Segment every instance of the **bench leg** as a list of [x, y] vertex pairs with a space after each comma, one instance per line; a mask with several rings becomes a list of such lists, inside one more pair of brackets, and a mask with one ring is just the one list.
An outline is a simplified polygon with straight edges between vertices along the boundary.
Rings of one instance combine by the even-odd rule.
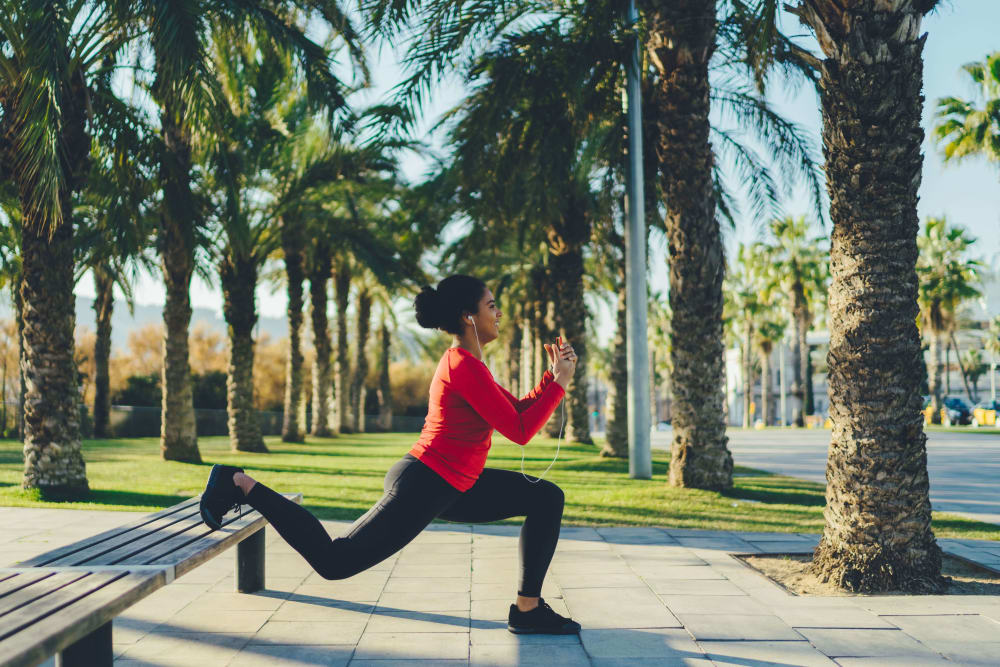
[[251, 593], [259, 591], [265, 587], [265, 527], [245, 539], [237, 545], [236, 574], [236, 587], [238, 593]]
[[55, 667], [111, 667], [113, 660], [112, 635], [112, 622], [109, 621], [94, 631], [72, 644], [56, 655]]

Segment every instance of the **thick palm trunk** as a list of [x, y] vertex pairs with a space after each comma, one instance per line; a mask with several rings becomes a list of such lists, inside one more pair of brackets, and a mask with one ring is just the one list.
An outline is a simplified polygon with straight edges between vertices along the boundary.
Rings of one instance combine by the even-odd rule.
[[339, 433], [350, 432], [357, 429], [352, 428], [350, 413], [350, 363], [348, 357], [348, 330], [347, 313], [350, 285], [350, 268], [344, 260], [338, 264], [334, 277], [334, 285], [336, 305], [337, 329], [337, 350], [334, 363], [334, 387], [336, 409], [334, 415], [334, 430]]
[[257, 264], [251, 259], [227, 257], [220, 264], [219, 270], [223, 294], [223, 313], [227, 325], [230, 347], [230, 360], [227, 372], [227, 399], [228, 427], [232, 451], [267, 452], [260, 430], [253, 400], [253, 372], [254, 352], [253, 329], [257, 321], [255, 302], [255, 289], [257, 281]]
[[389, 432], [392, 428], [393, 409], [390, 376], [390, 347], [391, 341], [389, 328], [383, 316], [380, 333], [379, 378], [379, 388], [378, 392], [379, 406], [379, 416], [378, 421], [380, 430]]
[[926, 1], [920, 10], [906, 0], [856, 0], [848, 11], [824, 2], [822, 15], [802, 3], [795, 11], [815, 32], [827, 58], [822, 64], [821, 95], [824, 149], [832, 223], [831, 252], [829, 383], [832, 439], [828, 456], [825, 529], [812, 563], [816, 573], [824, 580], [852, 591], [937, 591], [942, 587], [941, 552], [932, 533], [925, 441], [920, 414], [921, 352], [917, 326], [917, 193], [921, 178], [922, 53], [924, 38], [919, 35], [922, 16], [935, 3]]
[[[628, 458], [628, 417], [627, 413], [628, 397], [627, 344], [627, 312], [625, 270], [624, 260], [619, 265], [617, 273], [618, 284], [617, 295], [616, 330], [613, 344], [611, 364], [609, 375], [610, 385], [607, 400], [608, 409], [606, 435], [606, 443], [600, 454], [605, 457]], [[615, 245], [621, 249], [624, 257], [624, 240], [618, 235]]]
[[38, 488], [49, 497], [76, 496], [88, 492], [86, 469], [81, 450], [80, 432], [79, 389], [74, 353], [75, 300], [73, 292], [73, 230], [67, 192], [64, 207], [64, 222], [58, 225], [50, 238], [44, 220], [25, 215], [21, 246], [24, 361], [23, 365], [26, 387], [24, 402], [24, 489]]
[[304, 253], [304, 226], [297, 221], [281, 220], [281, 227], [283, 251], [288, 283], [287, 290], [288, 303], [287, 312], [289, 335], [289, 348], [286, 366], [286, 378], [282, 432], [282, 442], [302, 442], [304, 438], [304, 425], [302, 419], [304, 415], [302, 333], [304, 300], [303, 295], [304, 269], [303, 265]]
[[111, 436], [109, 423], [111, 406], [109, 380], [109, 363], [111, 347], [112, 318], [114, 302], [113, 295], [114, 281], [108, 265], [102, 264], [94, 268], [96, 298], [93, 305], [95, 313], [96, 327], [96, 337], [94, 351], [95, 375], [95, 390], [93, 416], [94, 420], [94, 437], [99, 438], [106, 438]]
[[726, 489], [732, 486], [732, 457], [728, 449], [723, 418], [724, 394], [722, 288], [725, 267], [720, 232], [716, 217], [712, 175], [713, 155], [709, 140], [709, 87], [708, 64], [715, 47], [716, 0], [657, 0], [648, 4], [650, 57], [660, 76], [660, 86], [655, 98], [658, 102], [660, 168], [667, 207], [666, 223], [669, 249], [669, 288], [673, 332], [671, 359], [673, 370], [674, 414], [669, 481], [671, 485], [707, 489]]
[[365, 385], [368, 372], [367, 346], [370, 329], [371, 295], [367, 289], [361, 288], [358, 297], [357, 344], [357, 361], [351, 386], [351, 425], [353, 430], [360, 433], [365, 431], [364, 412], [367, 391]]
[[310, 301], [315, 357], [312, 376], [312, 415], [311, 434], [320, 437], [328, 437], [333, 434], [330, 428], [332, 403], [331, 388], [331, 345], [327, 314], [327, 283], [330, 277], [331, 265], [330, 248], [322, 242], [315, 247], [310, 276]]
[[188, 336], [192, 311], [190, 303], [190, 284], [194, 266], [193, 252], [196, 207], [190, 186], [191, 159], [190, 134], [179, 124], [183, 115], [179, 109], [166, 108], [161, 115], [161, 134], [163, 141], [160, 176], [164, 192], [161, 213], [159, 242], [166, 296], [163, 314], [165, 329], [162, 383], [161, 454], [164, 459], [196, 463], [201, 462], [197, 439], [189, 356]]

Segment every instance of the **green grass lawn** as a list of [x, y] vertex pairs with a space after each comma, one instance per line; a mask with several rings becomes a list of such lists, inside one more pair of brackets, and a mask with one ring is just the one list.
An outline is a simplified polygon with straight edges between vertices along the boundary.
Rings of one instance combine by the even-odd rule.
[[[212, 462], [243, 466], [249, 474], [277, 490], [303, 492], [306, 506], [323, 519], [355, 519], [380, 497], [384, 472], [414, 443], [417, 434], [364, 434], [330, 439], [310, 439], [307, 444], [291, 445], [267, 437], [270, 454], [231, 453], [225, 437], [200, 438], [199, 445], [206, 464], [196, 465], [161, 461], [157, 438], [86, 441], [83, 446], [91, 492], [85, 501], [54, 503], [21, 489], [22, 459], [20, 442], [0, 439], [0, 505], [150, 511], [174, 504], [200, 492]], [[824, 491], [820, 484], [738, 467], [733, 490], [723, 493], [671, 488], [665, 484], [669, 454], [654, 451], [652, 480], [632, 480], [627, 475], [627, 461], [599, 457], [599, 447], [563, 444], [557, 461], [547, 477], [561, 486], [566, 494], [565, 523], [580, 525], [654, 525], [667, 527], [788, 532], [822, 532]], [[971, 521], [944, 514], [935, 514], [934, 528], [937, 536], [1000, 539], [1000, 526]], [[525, 469], [529, 474], [543, 471], [555, 453], [555, 440], [536, 437], [526, 451]], [[520, 470], [521, 449], [496, 434], [488, 466]]]

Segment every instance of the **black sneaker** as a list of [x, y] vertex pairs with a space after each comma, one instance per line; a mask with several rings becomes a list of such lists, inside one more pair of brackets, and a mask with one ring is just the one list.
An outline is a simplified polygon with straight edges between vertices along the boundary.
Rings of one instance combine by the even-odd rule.
[[516, 634], [552, 634], [561, 635], [578, 634], [581, 629], [580, 624], [570, 619], [559, 615], [541, 598], [539, 598], [539, 606], [527, 612], [521, 612], [516, 605], [512, 604], [509, 611], [508, 630]]
[[225, 514], [232, 510], [237, 510], [245, 501], [245, 496], [232, 480], [232, 476], [237, 472], [244, 472], [241, 468], [216, 464], [212, 467], [206, 487], [201, 496], [200, 505], [200, 513], [204, 523], [214, 530], [221, 529], [221, 521]]

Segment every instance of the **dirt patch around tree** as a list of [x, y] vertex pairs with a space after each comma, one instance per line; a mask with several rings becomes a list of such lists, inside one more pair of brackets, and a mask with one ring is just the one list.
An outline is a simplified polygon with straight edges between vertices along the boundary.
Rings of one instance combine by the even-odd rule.
[[[748, 565], [795, 595], [830, 596], [854, 596], [859, 595], [842, 590], [831, 584], [822, 582], [811, 570], [812, 554], [771, 554], [737, 556]], [[943, 595], [1000, 595], [1000, 575], [984, 568], [959, 558], [944, 554], [942, 561], [942, 574], [950, 581]], [[906, 592], [888, 592], [879, 595], [913, 595]]]

